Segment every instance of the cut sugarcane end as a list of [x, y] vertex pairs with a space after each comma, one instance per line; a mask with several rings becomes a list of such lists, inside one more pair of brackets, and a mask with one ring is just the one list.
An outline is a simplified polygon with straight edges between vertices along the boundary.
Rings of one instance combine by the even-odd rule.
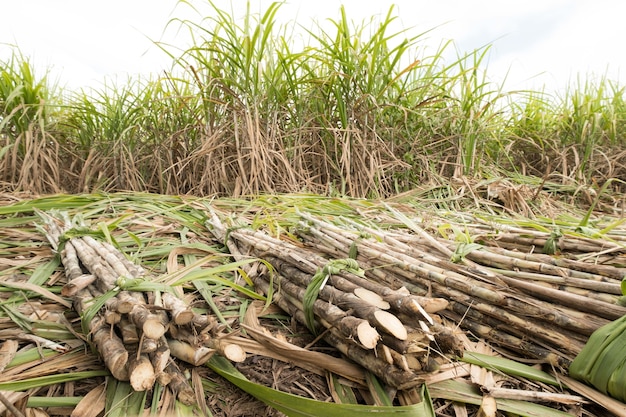
[[383, 328], [389, 333], [395, 337], [400, 340], [407, 340], [408, 336], [407, 330], [400, 320], [394, 315], [388, 312], [382, 310], [378, 310], [373, 314], [378, 324]]
[[364, 321], [357, 326], [357, 336], [359, 341], [362, 346], [368, 349], [374, 349], [380, 339], [380, 335], [375, 328], [371, 326], [368, 322]]
[[356, 288], [353, 293], [360, 299], [383, 310], [387, 310], [390, 308], [390, 304], [386, 301], [378, 294], [372, 291], [368, 290], [364, 288]]
[[221, 353], [228, 359], [233, 362], [241, 363], [245, 361], [247, 355], [244, 349], [240, 346], [236, 344], [225, 344], [221, 349]]
[[130, 379], [130, 383], [135, 391], [145, 391], [150, 389], [153, 387], [156, 377], [153, 366], [146, 354], [141, 354], [138, 359], [133, 358], [133, 362], [131, 366]]

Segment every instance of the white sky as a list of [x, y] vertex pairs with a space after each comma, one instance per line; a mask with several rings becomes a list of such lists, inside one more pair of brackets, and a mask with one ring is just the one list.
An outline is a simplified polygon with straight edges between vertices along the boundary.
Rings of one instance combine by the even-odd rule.
[[[453, 40], [459, 52], [469, 52], [490, 43], [492, 47], [486, 67], [491, 80], [501, 83], [508, 72], [506, 90], [544, 87], [551, 93], [563, 88], [579, 74], [586, 78], [606, 76], [626, 86], [626, 57], [621, 44], [626, 38], [626, 26], [622, 23], [626, 12], [626, 2], [609, 0], [399, 0], [386, 2], [373, 0], [289, 0], [279, 10], [280, 21], [294, 21], [308, 28], [312, 27], [312, 19], [338, 18], [339, 3], [345, 4], [348, 18], [358, 22], [375, 15], [383, 17], [391, 4], [397, 4], [398, 28], [410, 28], [412, 35], [436, 28], [423, 39], [422, 45], [434, 53], [444, 40]], [[0, 60], [7, 59], [11, 52], [10, 44], [17, 45], [22, 54], [32, 60], [38, 68], [50, 68], [52, 77], [71, 89], [99, 85], [107, 76], [123, 81], [128, 75], [156, 73], [169, 68], [172, 60], [151, 41], [163, 40], [183, 48], [189, 46], [174, 30], [163, 31], [170, 18], [190, 18], [198, 22], [201, 18], [176, 0], [3, 0], [0, 30]], [[246, 0], [214, 0], [224, 11], [233, 8], [239, 17], [245, 13]], [[250, 0], [252, 11], [263, 11], [270, 2], [266, 0]], [[193, 4], [206, 9], [206, 0], [190, 0]]]

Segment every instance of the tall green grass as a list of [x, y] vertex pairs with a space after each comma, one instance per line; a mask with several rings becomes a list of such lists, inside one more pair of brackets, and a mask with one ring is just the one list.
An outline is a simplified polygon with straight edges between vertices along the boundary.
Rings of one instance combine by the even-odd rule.
[[172, 60], [172, 69], [157, 78], [131, 79], [125, 84], [105, 82], [100, 88], [60, 93], [45, 76], [35, 77], [31, 63], [18, 53], [2, 65], [0, 88], [0, 178], [6, 190], [51, 191], [137, 190], [169, 194], [238, 195], [303, 191], [361, 197], [387, 197], [425, 184], [438, 185], [454, 177], [532, 176], [575, 184], [590, 184], [624, 176], [624, 137], [626, 114], [622, 87], [607, 78], [580, 80], [560, 97], [542, 91], [508, 92], [490, 81], [487, 63], [489, 47], [470, 52], [455, 51], [453, 42], [441, 44], [431, 53], [426, 41], [427, 30], [395, 30], [395, 10], [392, 6], [384, 17], [353, 23], [344, 7], [338, 7], [337, 17], [298, 32], [295, 22], [280, 24], [280, 3], [273, 3], [257, 15], [248, 6], [242, 16], [224, 10], [210, 0], [203, 2], [179, 1], [180, 8], [206, 9], [194, 19], [172, 19], [166, 29], [188, 34], [192, 44], [180, 51], [169, 45], [157, 44]]
[[60, 167], [61, 163], [58, 146], [58, 138], [55, 134], [59, 102], [55, 84], [49, 81], [46, 74], [37, 77], [30, 61], [16, 50], [8, 61], [0, 64], [0, 179], [8, 188], [29, 189], [45, 192], [58, 191], [61, 177]]

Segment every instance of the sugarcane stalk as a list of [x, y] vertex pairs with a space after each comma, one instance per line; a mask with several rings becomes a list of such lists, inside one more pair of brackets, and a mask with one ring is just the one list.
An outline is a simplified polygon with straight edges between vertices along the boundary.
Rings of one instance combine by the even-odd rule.
[[191, 344], [175, 339], [168, 339], [167, 342], [172, 356], [173, 356], [195, 366], [199, 366], [205, 364], [216, 351], [215, 349], [212, 349], [205, 346], [192, 346]]
[[101, 291], [105, 292], [114, 288], [118, 277], [112, 267], [106, 262], [104, 262], [92, 248], [85, 244], [83, 240], [79, 238], [74, 238], [70, 240], [75, 249], [81, 261], [91, 273], [97, 276], [96, 284], [98, 285]]
[[342, 353], [354, 361], [375, 374], [385, 383], [390, 386], [399, 389], [407, 389], [417, 386], [424, 381], [410, 369], [409, 371], [401, 369], [394, 364], [390, 363], [375, 355], [372, 350], [363, 349], [356, 344], [349, 343], [339, 334], [332, 329], [324, 335], [324, 339], [332, 346], [336, 348]]
[[543, 286], [558, 289], [562, 291], [580, 295], [613, 305], [617, 305], [621, 291], [620, 284], [604, 282], [592, 281], [583, 279], [556, 277], [555, 276], [516, 270], [500, 269], [492, 268], [490, 269], [500, 275], [527, 281], [531, 281]]
[[[354, 315], [368, 320], [373, 326], [381, 329], [402, 340], [406, 339], [407, 335], [406, 330], [400, 321], [393, 315], [361, 299], [353, 294], [343, 292], [335, 288], [331, 285], [326, 285], [321, 289], [319, 294], [320, 298], [332, 303], [344, 311], [351, 310]], [[310, 280], [303, 272], [292, 266], [279, 263], [275, 260], [272, 262], [272, 257], [266, 257], [276, 268], [282, 272], [283, 279], [281, 283], [286, 279], [295, 283], [295, 285], [301, 288], [306, 288]], [[320, 311], [315, 311], [318, 316]]]
[[[421, 315], [431, 322], [428, 312], [435, 312], [445, 308], [446, 301], [442, 299], [433, 299], [398, 293], [381, 285], [374, 284], [353, 274], [340, 273], [329, 277], [329, 281], [334, 287], [353, 292], [355, 288], [365, 288], [378, 294], [387, 302], [392, 302], [396, 310]], [[254, 245], [254, 250], [258, 255], [269, 248], [274, 249], [270, 252], [277, 258], [290, 264], [290, 266], [282, 262], [276, 263], [287, 268], [295, 268], [283, 274], [290, 277], [294, 274], [301, 278], [303, 270], [313, 274], [324, 265], [327, 261], [315, 254], [297, 255], [295, 247], [287, 247], [279, 242], [275, 242], [269, 237], [254, 233], [254, 242], [250, 242], [246, 238], [245, 242]], [[233, 239], [244, 239], [242, 235], [250, 234], [242, 230], [238, 233], [233, 233]], [[302, 285], [307, 285], [305, 278], [298, 283]], [[306, 255], [307, 263], [300, 262]], [[325, 294], [320, 294], [323, 298]]]
[[196, 403], [195, 393], [182, 372], [171, 360], [164, 371], [170, 376], [168, 386], [181, 402], [187, 405], [192, 405]]
[[[561, 352], [548, 347], [541, 346], [534, 341], [527, 338], [520, 338], [495, 328], [483, 324], [470, 317], [462, 316], [448, 309], [440, 313], [444, 316], [457, 323], [462, 323], [464, 328], [470, 331], [476, 335], [492, 342], [497, 345], [503, 346], [515, 352], [519, 352], [526, 357], [537, 358], [548, 364], [565, 368], [568, 368], [570, 362], [573, 358], [568, 355], [567, 357]], [[503, 323], [503, 327], [506, 327], [506, 323]]]
[[121, 338], [126, 345], [131, 345], [138, 344], [140, 340], [139, 334], [138, 334], [136, 326], [132, 323], [130, 321], [127, 316], [123, 316], [117, 326], [120, 331]]
[[106, 246], [101, 242], [96, 240], [90, 236], [83, 236], [79, 239], [87, 246], [92, 249], [93, 252], [106, 262], [115, 275], [129, 278], [133, 276], [126, 266], [127, 264], [123, 262], [116, 254], [118, 252], [113, 246]]
[[170, 311], [170, 313], [172, 320], [175, 325], [183, 325], [191, 323], [193, 321], [195, 314], [187, 304], [182, 300], [172, 294], [166, 292], [162, 294], [163, 306]]
[[[72, 297], [79, 291], [85, 288], [94, 283], [97, 277], [91, 274], [81, 274], [72, 279], [63, 286], [61, 290], [61, 295], [65, 297]], [[67, 271], [66, 274], [67, 277]]]
[[[331, 326], [336, 326], [349, 338], [356, 340], [360, 343], [367, 349], [371, 349], [375, 347], [380, 337], [376, 331], [365, 321], [350, 317], [339, 308], [329, 303], [327, 304], [318, 299], [314, 302], [313, 307], [314, 311], [328, 329]], [[274, 294], [273, 300], [284, 310], [291, 313], [295, 317], [302, 323], [306, 323], [301, 302], [304, 296], [304, 290], [294, 285], [292, 287], [288, 280], [281, 280], [281, 282], [291, 289], [292, 300], [298, 303], [300, 307], [296, 307], [279, 294]], [[225, 230], [221, 222], [215, 213], [211, 211], [212, 222], [211, 224], [213, 232], [218, 239], [224, 239], [226, 235]], [[242, 259], [241, 251], [235, 242], [231, 234], [225, 242], [230, 251], [232, 256], [237, 260]], [[270, 284], [257, 275], [250, 275], [256, 285], [266, 295], [270, 294]], [[280, 289], [285, 290], [284, 286]]]
[[[392, 255], [385, 253], [383, 248], [372, 249], [378, 245], [374, 243], [361, 240], [358, 246], [360, 255], [368, 261], [373, 261], [408, 280], [418, 283], [423, 286], [433, 288], [435, 295], [449, 297], [453, 294], [464, 298], [468, 296], [480, 298], [486, 301], [491, 305], [509, 306], [514, 311], [533, 317], [538, 317], [572, 329], [581, 329], [589, 334], [605, 321], [595, 317], [589, 316], [580, 319], [559, 312], [552, 304], [545, 304], [536, 300], [531, 303], [526, 303], [516, 295], [508, 293], [502, 289], [493, 288], [487, 283], [483, 283], [456, 273], [421, 263], [405, 255], [396, 253]], [[467, 298], [465, 302], [471, 301]]]
[[235, 343], [230, 343], [227, 337], [223, 338], [213, 337], [208, 342], [209, 347], [220, 353], [223, 356], [230, 360], [230, 361], [239, 363], [244, 362], [247, 356], [245, 350], [240, 346]]
[[[313, 303], [313, 310], [320, 323], [326, 328], [335, 327], [344, 334], [344, 337], [350, 338], [356, 341], [364, 347], [370, 349], [375, 347], [380, 337], [379, 333], [375, 329], [368, 320], [353, 317], [337, 306], [329, 302], [318, 299]], [[304, 324], [306, 320], [304, 317], [302, 301], [304, 297], [305, 290], [281, 276], [280, 277], [280, 289], [290, 296], [289, 302], [294, 305], [295, 309], [287, 307], [287, 311]], [[262, 291], [268, 289], [261, 286]], [[279, 292], [275, 298], [281, 297]]]
[[128, 366], [129, 354], [123, 342], [111, 329], [106, 323], [102, 317], [96, 316], [90, 324], [92, 339], [104, 361], [106, 366], [115, 378], [121, 381], [129, 381], [129, 370]]
[[132, 388], [136, 391], [145, 391], [152, 388], [156, 379], [155, 371], [148, 355], [144, 353], [131, 353], [129, 360], [129, 378]]
[[[402, 341], [395, 337], [383, 335], [384, 346], [377, 343], [372, 343], [372, 347], [376, 346], [378, 354], [389, 363], [395, 363], [402, 368], [407, 368], [407, 361], [400, 356], [408, 351], [415, 353], [419, 352], [426, 353], [430, 339], [424, 335], [423, 331], [415, 331], [411, 333], [411, 340]], [[291, 315], [300, 321], [304, 322], [304, 316], [302, 311], [302, 307], [294, 297], [285, 297], [289, 292], [288, 288], [293, 288], [286, 282], [282, 278], [280, 282], [281, 293], [276, 294], [273, 301], [275, 302]], [[341, 325], [332, 326], [325, 323], [325, 327], [333, 331], [337, 331], [347, 340], [365, 340], [364, 336], [349, 335], [346, 338], [346, 332]], [[347, 317], [338, 323], [341, 323], [350, 319], [355, 320], [359, 320], [351, 317]], [[324, 320], [318, 317], [318, 320], [324, 323]], [[265, 293], [268, 289], [260, 289]], [[378, 341], [378, 336], [373, 340]], [[423, 343], [418, 346], [419, 341]], [[406, 332], [405, 327], [402, 331]], [[266, 286], [270, 285], [266, 282]]]
[[561, 305], [574, 308], [579, 311], [591, 313], [609, 320], [614, 320], [621, 317], [626, 314], [626, 307], [608, 303], [569, 292], [543, 286], [528, 281], [505, 276], [500, 278], [512, 287], [517, 288], [532, 296], [542, 300], [551, 301], [557, 300]]
[[555, 276], [567, 281], [571, 278], [577, 278], [581, 281], [570, 280], [574, 282], [591, 285], [595, 282], [604, 282], [618, 284], [623, 273], [618, 268], [592, 264], [566, 259], [554, 258], [548, 255], [535, 253], [531, 254], [508, 250], [496, 247], [485, 247], [484, 249], [470, 252], [467, 256], [482, 264], [512, 270], [523, 270]]

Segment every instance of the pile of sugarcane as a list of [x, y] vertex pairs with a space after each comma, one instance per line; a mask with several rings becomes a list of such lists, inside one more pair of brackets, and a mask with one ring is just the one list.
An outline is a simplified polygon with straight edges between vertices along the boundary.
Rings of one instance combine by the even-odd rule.
[[[269, 263], [275, 271], [266, 270], [254, 276], [256, 286], [267, 294], [274, 293], [274, 302], [304, 323], [310, 323], [305, 306], [307, 293], [321, 275], [326, 281], [312, 307], [316, 328], [330, 344], [380, 377], [391, 386], [403, 388], [417, 382], [421, 374], [437, 366], [438, 354], [461, 354], [455, 333], [460, 328], [518, 357], [536, 360], [566, 369], [596, 329], [626, 314], [626, 308], [618, 304], [624, 269], [538, 253], [545, 246], [552, 244], [557, 248], [580, 248], [601, 253], [621, 247], [613, 244], [604, 245], [590, 240], [569, 238], [531, 231], [514, 243], [506, 233], [500, 243], [497, 230], [483, 230], [478, 243], [463, 245], [427, 232], [418, 225], [380, 229], [347, 219], [322, 219], [300, 212], [301, 221], [279, 239], [240, 224], [227, 231], [215, 213], [207, 226], [226, 245], [235, 257], [257, 257]], [[363, 334], [356, 330], [363, 325]]]
[[72, 298], [74, 308], [81, 317], [83, 328], [111, 374], [120, 381], [129, 381], [135, 391], [151, 390], [156, 381], [172, 390], [182, 402], [190, 404], [195, 402], [195, 394], [174, 357], [196, 366], [204, 364], [216, 350], [233, 361], [244, 361], [245, 353], [239, 346], [223, 342], [216, 336], [217, 322], [213, 317], [193, 311], [180, 294], [168, 291], [134, 291], [132, 286], [150, 279], [143, 268], [130, 262], [117, 248], [102, 239], [95, 239], [92, 232], [81, 224], [75, 225], [66, 214], [38, 213], [44, 222], [43, 230], [52, 246], [59, 254], [64, 267], [67, 282], [62, 289], [63, 296]]
[[272, 298], [273, 302], [309, 328], [314, 334], [318, 334], [344, 355], [372, 372], [389, 386], [400, 389], [408, 389], [422, 383], [421, 374], [434, 371], [442, 364], [462, 353], [463, 348], [453, 329], [445, 326], [436, 314], [446, 308], [448, 302], [441, 298], [411, 294], [406, 287], [391, 288], [386, 284], [367, 279], [358, 264], [346, 254], [339, 259], [330, 260], [307, 248], [271, 237], [265, 233], [247, 228], [238, 228], [228, 231], [216, 214], [212, 213], [211, 221], [207, 225], [218, 239], [225, 241], [234, 258], [257, 257], [272, 265], [272, 271], [260, 264], [263, 271], [248, 271], [248, 276], [254, 281], [256, 288]]

